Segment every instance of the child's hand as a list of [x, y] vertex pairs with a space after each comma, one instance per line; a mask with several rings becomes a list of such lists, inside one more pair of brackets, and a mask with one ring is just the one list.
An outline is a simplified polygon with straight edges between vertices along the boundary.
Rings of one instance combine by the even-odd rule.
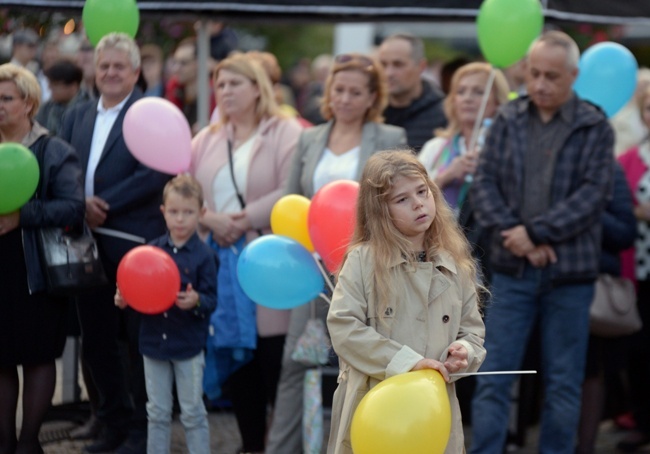
[[462, 344], [458, 343], [452, 343], [448, 349], [448, 356], [444, 364], [446, 368], [450, 373], [454, 373], [460, 370], [467, 368], [468, 364], [467, 357], [468, 359], [468, 353], [466, 348]]
[[120, 292], [118, 288], [114, 297], [114, 303], [118, 308], [123, 309], [127, 306], [127, 304]]
[[178, 292], [177, 296], [176, 305], [183, 310], [188, 310], [192, 309], [196, 307], [199, 300], [199, 294], [195, 291], [193, 289], [191, 284], [188, 284], [186, 290]]
[[445, 381], [448, 382], [450, 381], [449, 373], [444, 364], [438, 361], [432, 359], [424, 358], [416, 363], [416, 365], [410, 371], [414, 371], [426, 369], [431, 369], [438, 370], [442, 375]]

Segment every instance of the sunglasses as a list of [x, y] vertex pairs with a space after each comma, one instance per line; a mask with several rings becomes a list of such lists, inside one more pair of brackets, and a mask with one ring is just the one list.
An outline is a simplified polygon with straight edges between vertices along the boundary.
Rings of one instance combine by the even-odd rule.
[[363, 65], [374, 68], [374, 63], [372, 59], [363, 55], [347, 54], [340, 54], [335, 57], [334, 61], [338, 64], [343, 64], [355, 61], [360, 63]]

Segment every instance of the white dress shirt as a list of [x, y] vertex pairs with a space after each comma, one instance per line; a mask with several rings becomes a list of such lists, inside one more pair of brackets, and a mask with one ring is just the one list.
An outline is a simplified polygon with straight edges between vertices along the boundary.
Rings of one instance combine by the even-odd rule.
[[132, 94], [130, 93], [125, 99], [115, 106], [110, 108], [104, 108], [103, 103], [103, 97], [100, 97], [97, 107], [97, 116], [95, 121], [86, 174], [85, 181], [85, 193], [86, 197], [90, 197], [94, 195], [94, 175], [100, 159], [104, 150], [108, 136], [120, 112]]

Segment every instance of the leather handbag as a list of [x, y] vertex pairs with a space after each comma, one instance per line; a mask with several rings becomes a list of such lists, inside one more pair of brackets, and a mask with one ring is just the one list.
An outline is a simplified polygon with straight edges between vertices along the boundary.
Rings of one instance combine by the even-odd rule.
[[596, 281], [594, 298], [590, 308], [590, 330], [592, 334], [603, 337], [618, 337], [632, 334], [640, 330], [642, 326], [642, 322], [637, 307], [636, 294], [634, 285], [630, 280], [601, 273]]
[[[37, 233], [37, 241], [40, 251], [42, 269], [45, 276], [48, 293], [66, 296], [74, 296], [91, 289], [109, 283], [107, 278], [98, 251], [98, 247], [90, 229], [84, 220], [81, 229], [69, 231], [60, 227], [41, 227]], [[41, 170], [43, 168], [45, 148], [50, 138], [46, 136], [41, 139], [35, 154]], [[36, 193], [36, 197], [47, 201], [46, 188], [42, 188], [40, 181]]]
[[70, 233], [59, 227], [40, 228], [37, 237], [41, 252], [42, 266], [45, 276], [49, 293], [54, 294], [72, 296], [108, 283], [98, 251], [96, 242], [88, 226], [84, 222], [82, 231], [77, 233]]

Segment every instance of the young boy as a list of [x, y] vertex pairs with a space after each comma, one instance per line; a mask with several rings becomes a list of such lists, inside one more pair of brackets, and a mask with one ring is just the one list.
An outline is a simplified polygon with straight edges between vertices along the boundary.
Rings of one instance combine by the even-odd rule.
[[[212, 249], [200, 240], [196, 232], [199, 220], [204, 211], [201, 185], [190, 175], [179, 175], [168, 182], [164, 189], [161, 208], [169, 233], [149, 243], [166, 251], [176, 261], [181, 277], [181, 289], [178, 293], [176, 304], [164, 313], [155, 315], [142, 315], [140, 333], [140, 351], [144, 358], [147, 397], [148, 431], [147, 450], [149, 454], [169, 453], [170, 448], [172, 409], [172, 388], [175, 380], [181, 411], [180, 419], [184, 427], [189, 453], [210, 453], [209, 430], [206, 410], [202, 399], [203, 391], [204, 347], [207, 339], [210, 314], [216, 307], [216, 281], [218, 260]], [[118, 290], [115, 296], [115, 304], [123, 309], [127, 305]]]

